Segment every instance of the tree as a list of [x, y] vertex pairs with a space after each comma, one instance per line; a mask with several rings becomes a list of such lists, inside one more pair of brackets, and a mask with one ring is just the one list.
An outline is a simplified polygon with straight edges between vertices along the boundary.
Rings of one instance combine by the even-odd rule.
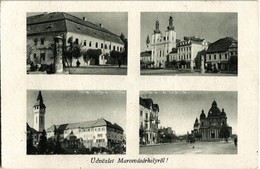
[[223, 124], [220, 129], [219, 136], [221, 138], [225, 139], [226, 142], [227, 140], [230, 136], [230, 133], [228, 128], [227, 125]]
[[29, 137], [27, 139], [27, 154], [36, 154], [37, 152], [36, 146], [35, 148], [33, 145], [33, 135], [31, 131], [29, 134]]
[[41, 154], [45, 154], [47, 151], [47, 141], [46, 132], [44, 129], [41, 134], [39, 143], [37, 148], [40, 155]]
[[62, 146], [61, 148], [60, 138], [59, 134], [58, 134], [56, 139], [53, 153], [56, 154], [61, 154], [63, 151]]
[[95, 61], [96, 66], [98, 63], [99, 65], [99, 57], [102, 53], [101, 49], [88, 49], [87, 51], [83, 51], [83, 58], [85, 62], [87, 62], [91, 59], [94, 59]]
[[120, 58], [121, 60], [122, 54], [123, 53], [113, 50], [110, 52], [110, 59], [109, 63], [113, 64], [117, 64], [119, 60]]
[[127, 64], [127, 60], [128, 48], [128, 41], [125, 37], [123, 33], [120, 35], [121, 40], [124, 42], [124, 51], [122, 52], [122, 56], [121, 60], [123, 64]]
[[232, 70], [236, 71], [237, 69], [238, 59], [236, 55], [234, 55], [229, 58], [229, 63], [231, 67], [231, 71]]

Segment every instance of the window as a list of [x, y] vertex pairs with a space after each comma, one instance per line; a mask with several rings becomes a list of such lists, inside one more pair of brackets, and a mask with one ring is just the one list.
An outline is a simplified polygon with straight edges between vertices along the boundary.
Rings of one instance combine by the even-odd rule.
[[34, 59], [36, 59], [36, 52], [34, 55]]
[[119, 51], [119, 47], [117, 47], [117, 51]]
[[209, 55], [209, 60], [211, 60], [211, 55]]
[[98, 134], [97, 137], [103, 137], [103, 134]]
[[89, 47], [91, 47], [91, 40], [89, 43]]
[[115, 51], [115, 46], [113, 46], [113, 50]]
[[86, 40], [84, 40], [84, 46], [88, 45], [87, 44]]
[[109, 49], [111, 50], [111, 45], [109, 45]]
[[40, 55], [40, 59], [43, 61], [45, 61], [45, 53], [41, 53]]
[[220, 53], [219, 58], [221, 61], [221, 55]]
[[107, 49], [107, 44], [105, 44], [105, 49]]
[[38, 39], [36, 37], [34, 40], [34, 45], [37, 45]]
[[225, 59], [227, 59], [227, 54], [225, 54]]
[[216, 60], [216, 55], [214, 53], [214, 60]]
[[142, 116], [143, 112], [141, 110], [140, 112], [140, 116]]
[[77, 46], [79, 43], [78, 38], [76, 38], [75, 43]]
[[98, 42], [96, 42], [96, 48], [98, 48]]
[[101, 49], [103, 49], [103, 43], [101, 43]]
[[44, 45], [44, 38], [41, 38], [41, 45]]

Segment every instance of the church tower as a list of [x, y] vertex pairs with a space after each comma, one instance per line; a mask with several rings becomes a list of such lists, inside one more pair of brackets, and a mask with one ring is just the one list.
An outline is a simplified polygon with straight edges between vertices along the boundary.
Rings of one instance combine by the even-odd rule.
[[43, 98], [41, 92], [42, 91], [39, 91], [36, 104], [33, 106], [34, 120], [34, 129], [40, 132], [42, 132], [44, 130], [45, 126], [44, 123], [45, 125], [45, 113], [46, 107], [44, 103], [43, 102]]
[[173, 25], [173, 18], [171, 15], [169, 18], [169, 27], [168, 25], [165, 35], [166, 33], [165, 37], [166, 35], [166, 40], [168, 43], [168, 50], [167, 48], [168, 53], [173, 50], [172, 49], [172, 48], [176, 48], [176, 36], [175, 27]]

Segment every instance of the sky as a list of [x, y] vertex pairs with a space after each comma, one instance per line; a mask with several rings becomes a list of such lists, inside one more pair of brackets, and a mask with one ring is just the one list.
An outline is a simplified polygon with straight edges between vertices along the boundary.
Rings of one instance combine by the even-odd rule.
[[[76, 91], [74, 91], [43, 90], [42, 93], [43, 99], [46, 106], [45, 121], [45, 129], [49, 128], [52, 124], [60, 124], [78, 122], [96, 120], [99, 118], [104, 118], [112, 123], [116, 123], [122, 127], [125, 131], [126, 117], [126, 92], [124, 91]], [[33, 115], [32, 108], [36, 102], [37, 97], [39, 92], [38, 90], [27, 90], [27, 121], [30, 126], [33, 127]]]
[[[128, 35], [128, 17], [127, 12], [66, 12], [77, 17], [81, 18], [86, 17], [87, 20], [93, 23], [98, 24], [102, 23], [104, 27], [119, 36], [120, 36], [122, 32], [125, 36], [126, 38]], [[27, 17], [36, 15], [40, 14], [44, 14], [42, 13], [27, 13]]]
[[217, 105], [220, 110], [224, 109], [227, 116], [227, 122], [232, 128], [232, 133], [237, 133], [237, 92], [225, 92], [191, 91], [171, 91], [173, 92], [167, 91], [141, 91], [140, 96], [144, 98], [152, 98], [154, 104], [158, 104], [160, 112], [159, 113], [160, 126], [165, 127], [172, 127], [176, 134], [179, 135], [186, 134], [188, 130], [190, 134], [191, 130], [193, 130], [193, 126], [196, 118], [199, 120], [202, 109], [203, 109], [206, 116], [208, 115], [208, 112], [211, 107], [213, 101], [215, 100], [217, 103]]
[[210, 42], [213, 42], [221, 38], [228, 37], [232, 37], [237, 39], [237, 13], [220, 13], [198, 12], [141, 12], [141, 51], [145, 51], [146, 47], [146, 43], [147, 35], [149, 35], [151, 41], [151, 36], [155, 28], [155, 24], [157, 17], [160, 23], [160, 29], [163, 34], [166, 31], [169, 24], [169, 16], [172, 15], [173, 17], [173, 24], [175, 28], [177, 39], [183, 39], [183, 36], [193, 36], [193, 35], [198, 37], [203, 38]]

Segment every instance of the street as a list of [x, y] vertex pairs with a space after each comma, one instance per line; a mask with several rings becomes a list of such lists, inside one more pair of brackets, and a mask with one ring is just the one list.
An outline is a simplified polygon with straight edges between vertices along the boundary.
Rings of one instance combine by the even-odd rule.
[[92, 66], [80, 67], [64, 68], [64, 70], [69, 72], [69, 74], [85, 74], [102, 75], [127, 75], [127, 67], [123, 65], [120, 69], [118, 66]]
[[237, 154], [237, 148], [232, 141], [227, 143], [225, 142], [202, 142], [188, 143], [185, 141], [182, 142], [169, 143], [167, 144], [155, 145], [140, 147], [140, 154]]
[[141, 71], [141, 75], [154, 75], [171, 76], [175, 76], [173, 75], [178, 76], [178, 75], [181, 76], [237, 76], [237, 74], [233, 73], [205, 73], [195, 72], [191, 72], [188, 70], [180, 70], [164, 69], [142, 69]]

